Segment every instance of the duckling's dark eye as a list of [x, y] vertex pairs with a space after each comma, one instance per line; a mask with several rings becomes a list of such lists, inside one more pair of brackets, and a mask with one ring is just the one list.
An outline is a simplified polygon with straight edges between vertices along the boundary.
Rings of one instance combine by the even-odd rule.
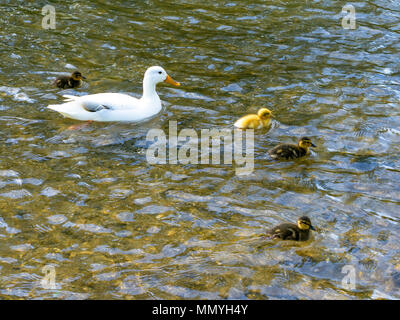
[[162, 72], [160, 71], [157, 73], [162, 74]]

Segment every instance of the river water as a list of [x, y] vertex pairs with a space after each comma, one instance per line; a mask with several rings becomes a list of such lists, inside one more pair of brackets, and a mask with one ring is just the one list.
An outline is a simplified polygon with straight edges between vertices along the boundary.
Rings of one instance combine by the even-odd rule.
[[[399, 213], [400, 203], [400, 83], [399, 64], [400, 8], [396, 0], [352, 1], [355, 11], [355, 29], [344, 28], [347, 12], [341, 12], [347, 1], [262, 0], [239, 0], [50, 1], [55, 10], [55, 29], [42, 28], [42, 8], [49, 3], [45, 1], [1, 0], [0, 8], [0, 299], [400, 299]], [[242, 115], [255, 112], [262, 107], [270, 108], [275, 116], [271, 127], [254, 132], [254, 170], [248, 175], [237, 175], [235, 164], [150, 164], [146, 155], [151, 143], [146, 137], [150, 129], [164, 130], [167, 136], [172, 121], [176, 121], [178, 130], [193, 129], [200, 135], [201, 129], [233, 129], [233, 123]], [[182, 86], [158, 85], [157, 90], [165, 108], [156, 117], [143, 123], [94, 123], [78, 130], [68, 128], [78, 123], [46, 108], [50, 104], [61, 103], [63, 94], [83, 95], [102, 92], [123, 92], [137, 97], [141, 96], [143, 72], [151, 65], [161, 65]], [[301, 215], [308, 215], [317, 229], [311, 240], [301, 243], [263, 240], [265, 230], [281, 222], [294, 221]], [[303, 135], [309, 136], [317, 146], [308, 157], [295, 161], [271, 161], [265, 152], [280, 142], [294, 142]], [[88, 78], [82, 88], [63, 90], [52, 87], [55, 76], [78, 69]]]

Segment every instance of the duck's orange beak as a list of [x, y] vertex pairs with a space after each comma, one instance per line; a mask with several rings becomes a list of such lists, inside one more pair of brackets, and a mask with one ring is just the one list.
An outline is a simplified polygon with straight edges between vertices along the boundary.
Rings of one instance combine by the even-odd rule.
[[176, 86], [180, 86], [180, 83], [175, 81], [176, 80], [173, 80], [168, 74], [167, 77], [164, 81], [165, 82]]

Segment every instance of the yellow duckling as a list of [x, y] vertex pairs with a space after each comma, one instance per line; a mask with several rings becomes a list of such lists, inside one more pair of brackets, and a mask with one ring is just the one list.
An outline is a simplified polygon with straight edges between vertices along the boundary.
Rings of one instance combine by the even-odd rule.
[[280, 144], [276, 146], [272, 149], [268, 151], [269, 155], [274, 159], [284, 159], [289, 160], [302, 157], [309, 154], [309, 147], [317, 147], [312, 142], [310, 138], [306, 137], [302, 137], [298, 142], [298, 145], [290, 144]]
[[310, 218], [306, 216], [303, 216], [297, 219], [297, 224], [288, 223], [284, 223], [274, 227], [267, 231], [267, 237], [271, 239], [291, 240], [300, 241], [305, 241], [309, 239], [310, 234], [310, 230], [314, 230], [316, 229], [312, 226]]
[[82, 79], [87, 79], [79, 71], [75, 71], [69, 76], [61, 76], [59, 77], [55, 80], [54, 85], [58, 87], [63, 89], [70, 88], [77, 88], [81, 86], [82, 84]]
[[260, 108], [257, 114], [252, 114], [246, 115], [239, 119], [234, 123], [234, 126], [241, 129], [257, 129], [261, 128], [266, 127], [270, 124], [271, 117], [273, 117], [272, 113], [269, 109], [265, 108]]

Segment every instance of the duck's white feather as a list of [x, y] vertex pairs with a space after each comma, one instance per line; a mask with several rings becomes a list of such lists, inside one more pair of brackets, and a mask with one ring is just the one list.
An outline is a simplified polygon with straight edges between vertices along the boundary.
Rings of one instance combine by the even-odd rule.
[[156, 114], [161, 111], [161, 102], [159, 98], [150, 100], [143, 99], [137, 99], [126, 94], [112, 93], [101, 93], [79, 97], [66, 97], [69, 99], [67, 103], [56, 105], [49, 105], [48, 108], [57, 111], [66, 117], [84, 121], [90, 120], [95, 121], [140, 121]]

